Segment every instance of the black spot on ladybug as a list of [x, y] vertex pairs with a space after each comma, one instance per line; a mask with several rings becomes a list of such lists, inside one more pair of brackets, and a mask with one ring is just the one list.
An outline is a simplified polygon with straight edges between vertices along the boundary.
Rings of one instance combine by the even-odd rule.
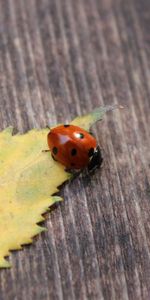
[[55, 156], [58, 152], [58, 151], [57, 147], [53, 147], [52, 151], [54, 155], [55, 153]]
[[74, 167], [75, 167], [75, 163], [71, 163], [71, 166]]
[[71, 151], [71, 155], [74, 156], [77, 154], [77, 151], [74, 147]]
[[88, 152], [88, 155], [89, 157], [93, 156], [94, 152], [94, 148], [90, 148]]
[[84, 134], [83, 133], [79, 133], [79, 138], [82, 139], [84, 138]]
[[65, 124], [64, 127], [69, 127], [70, 125], [69, 124]]
[[55, 160], [53, 161], [57, 161], [55, 157], [52, 155], [52, 158]]

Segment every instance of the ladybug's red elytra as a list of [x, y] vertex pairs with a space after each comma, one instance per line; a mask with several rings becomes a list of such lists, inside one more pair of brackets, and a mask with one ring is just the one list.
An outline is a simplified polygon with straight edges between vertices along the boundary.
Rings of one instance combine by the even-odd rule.
[[89, 133], [83, 129], [77, 126], [73, 125], [65, 124], [67, 125], [60, 125], [50, 130], [47, 137], [48, 145], [52, 155], [53, 159], [59, 162], [64, 165], [68, 169], [78, 169], [76, 170], [82, 169], [86, 167], [90, 170], [92, 170], [101, 165], [102, 159], [101, 152], [99, 146], [97, 146], [96, 139]]

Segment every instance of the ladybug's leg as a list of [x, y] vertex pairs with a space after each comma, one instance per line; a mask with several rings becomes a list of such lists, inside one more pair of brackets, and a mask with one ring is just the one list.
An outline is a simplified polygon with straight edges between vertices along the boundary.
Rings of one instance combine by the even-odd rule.
[[76, 177], [77, 176], [81, 173], [81, 170], [77, 170], [69, 168], [65, 168], [65, 171], [71, 174]]
[[[51, 151], [47, 149], [48, 150], [42, 150], [42, 152], [46, 153]], [[54, 161], [57, 161], [55, 157], [54, 157], [52, 153], [51, 155]]]
[[97, 168], [100, 167], [103, 161], [103, 159], [100, 148], [98, 145], [88, 165], [88, 170], [91, 171], [92, 171]]
[[51, 155], [54, 161], [57, 161], [53, 154]]
[[42, 150], [42, 152], [47, 153], [45, 152], [50, 152], [50, 150], [48, 149], [46, 150]]

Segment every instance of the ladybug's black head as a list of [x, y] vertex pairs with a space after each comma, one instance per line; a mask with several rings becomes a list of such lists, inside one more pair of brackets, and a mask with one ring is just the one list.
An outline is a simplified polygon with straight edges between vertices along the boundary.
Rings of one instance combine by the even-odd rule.
[[88, 170], [91, 171], [92, 171], [97, 168], [100, 167], [103, 161], [103, 160], [100, 148], [98, 145], [94, 152], [90, 161], [88, 165]]

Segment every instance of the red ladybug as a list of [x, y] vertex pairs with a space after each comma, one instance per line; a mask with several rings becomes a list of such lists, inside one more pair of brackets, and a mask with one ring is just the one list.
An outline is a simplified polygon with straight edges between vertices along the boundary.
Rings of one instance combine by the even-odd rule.
[[53, 159], [59, 162], [64, 165], [68, 169], [82, 169], [88, 166], [88, 169], [91, 170], [101, 165], [102, 159], [101, 152], [99, 146], [97, 146], [96, 139], [89, 133], [83, 129], [77, 126], [71, 125], [60, 125], [50, 130], [47, 137], [48, 145], [52, 155]]

